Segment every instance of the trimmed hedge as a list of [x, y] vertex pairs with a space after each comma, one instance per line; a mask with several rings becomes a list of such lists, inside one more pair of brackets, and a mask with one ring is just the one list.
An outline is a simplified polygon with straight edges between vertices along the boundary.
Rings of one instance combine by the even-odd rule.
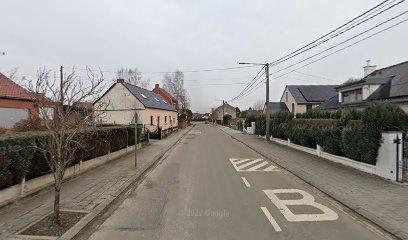
[[[20, 183], [22, 179], [25, 176], [27, 180], [31, 179], [50, 173], [51, 171], [42, 153], [36, 150], [31, 146], [33, 138], [48, 137], [47, 135], [38, 135], [34, 136], [22, 135], [0, 138], [0, 189], [5, 188]], [[135, 140], [134, 133], [134, 128], [130, 127], [121, 127], [119, 128], [105, 128], [92, 132], [91, 136], [86, 138], [85, 148], [77, 151], [75, 161], [71, 162], [70, 166], [74, 165], [80, 161], [84, 161], [108, 154], [109, 151], [113, 152], [134, 144]], [[81, 139], [80, 133], [77, 137]]]
[[[352, 109], [345, 109], [333, 112], [315, 110], [302, 114], [297, 115], [298, 118], [282, 123], [272, 125], [271, 130], [272, 136], [286, 140], [289, 138], [293, 143], [308, 147], [315, 147], [317, 143], [322, 147], [325, 152], [341, 156], [345, 156], [354, 160], [370, 164], [375, 165], [378, 154], [378, 150], [381, 145], [381, 132], [394, 130], [405, 131], [408, 129], [408, 115], [396, 105], [387, 103], [372, 103], [363, 111], [359, 111]], [[330, 116], [330, 118], [322, 119], [322, 118]]]

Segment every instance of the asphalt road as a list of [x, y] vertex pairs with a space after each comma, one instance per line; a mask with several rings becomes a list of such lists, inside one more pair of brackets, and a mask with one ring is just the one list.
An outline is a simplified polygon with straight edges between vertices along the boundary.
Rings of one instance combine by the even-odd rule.
[[212, 125], [198, 124], [166, 157], [146, 178], [141, 184], [93, 234], [89, 239], [235, 239], [343, 239], [389, 239], [389, 237], [317, 190], [269, 162], [242, 144], [232, 139], [217, 127]]

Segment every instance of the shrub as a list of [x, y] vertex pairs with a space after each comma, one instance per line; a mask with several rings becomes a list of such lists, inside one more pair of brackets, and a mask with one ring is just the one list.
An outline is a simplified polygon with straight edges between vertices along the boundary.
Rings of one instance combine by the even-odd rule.
[[332, 126], [330, 127], [316, 128], [314, 129], [315, 137], [316, 142], [322, 147], [325, 152], [341, 156], [345, 156], [342, 147], [342, 128], [338, 126]]
[[[27, 180], [35, 178], [51, 172], [51, 171], [42, 153], [32, 148], [32, 141], [49, 136], [45, 134], [31, 134], [30, 136], [24, 135], [17, 137], [6, 137], [0, 138], [0, 189], [16, 184], [20, 183], [22, 178], [26, 177]], [[76, 159], [69, 165], [71, 166], [77, 163], [81, 160], [84, 161], [104, 155], [111, 151], [116, 151], [126, 147], [128, 145], [134, 145], [135, 140], [133, 127], [123, 127], [119, 128], [103, 128], [91, 133], [87, 132], [85, 136], [77, 135], [78, 141], [83, 141], [84, 147], [80, 150], [76, 152]]]
[[293, 143], [301, 145], [306, 147], [315, 148], [316, 146], [316, 142], [313, 136], [313, 130], [314, 128], [306, 126], [297, 126], [295, 127], [290, 127], [288, 131], [288, 136], [289, 138]]
[[271, 133], [273, 137], [282, 139], [287, 140], [288, 138], [288, 133], [290, 126], [286, 123], [281, 123], [283, 124], [279, 124], [275, 125], [275, 124], [271, 126]]
[[5, 134], [7, 131], [5, 128], [0, 127], [0, 135]]
[[19, 132], [36, 131], [41, 130], [45, 130], [45, 127], [42, 125], [41, 120], [40, 118], [27, 118], [29, 119], [24, 119], [19, 121], [16, 123], [15, 123], [14, 127], [13, 127], [15, 131]]
[[397, 105], [388, 103], [372, 103], [363, 111], [362, 118], [365, 127], [373, 130], [378, 129], [386, 131], [391, 131], [395, 130], [404, 131], [408, 129], [408, 115], [400, 108]]
[[274, 124], [288, 123], [292, 118], [293, 120], [294, 115], [292, 113], [285, 111], [280, 111], [271, 115], [271, 123]]
[[337, 124], [337, 120], [333, 119], [293, 119], [288, 123], [292, 126], [304, 126], [302, 125], [311, 126], [315, 126], [328, 127], [333, 126]]

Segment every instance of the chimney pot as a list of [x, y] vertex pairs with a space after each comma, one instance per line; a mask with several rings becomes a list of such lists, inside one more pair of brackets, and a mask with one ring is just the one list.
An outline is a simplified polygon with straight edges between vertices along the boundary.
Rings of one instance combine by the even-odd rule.
[[159, 84], [155, 84], [155, 88], [159, 88]]
[[367, 65], [364, 68], [363, 66], [364, 72], [364, 77], [365, 77], [369, 75], [375, 71], [376, 70], [376, 66], [375, 65], [371, 65], [371, 60], [366, 60]]
[[117, 83], [124, 83], [124, 79], [117, 79]]

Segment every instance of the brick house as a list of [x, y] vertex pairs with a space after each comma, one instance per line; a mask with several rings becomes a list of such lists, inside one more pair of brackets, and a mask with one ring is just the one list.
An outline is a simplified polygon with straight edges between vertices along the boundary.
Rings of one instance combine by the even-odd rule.
[[0, 73], [0, 127], [8, 128], [12, 128], [18, 121], [29, 118], [39, 117], [39, 109], [34, 97], [26, 90], [4, 75]]
[[160, 88], [159, 84], [155, 84], [155, 88], [152, 91], [162, 96], [169, 104], [173, 106], [177, 109], [179, 109], [178, 107], [178, 103], [177, 99], [172, 96], [172, 95], [162, 88]]

